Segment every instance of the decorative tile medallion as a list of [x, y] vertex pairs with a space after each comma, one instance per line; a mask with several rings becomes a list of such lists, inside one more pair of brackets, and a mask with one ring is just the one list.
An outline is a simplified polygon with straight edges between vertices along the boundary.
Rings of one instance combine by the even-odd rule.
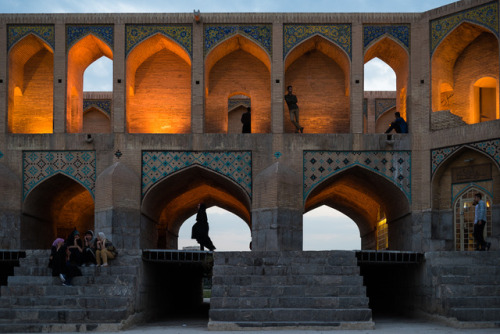
[[351, 35], [351, 24], [314, 25], [285, 24], [283, 34], [283, 45], [284, 49], [283, 55], [284, 59], [292, 49], [307, 39], [315, 35], [319, 35], [334, 43], [347, 53], [350, 59], [351, 57], [352, 40]]
[[251, 107], [251, 99], [230, 99], [232, 98], [228, 99], [228, 111], [231, 111], [236, 108], [240, 106], [244, 107], [246, 108]]
[[393, 38], [398, 41], [409, 50], [410, 46], [410, 24], [405, 24], [401, 25], [363, 25], [363, 44], [365, 51], [369, 45], [376, 40], [380, 39], [382, 36], [387, 35]]
[[0, 150], [0, 160], [3, 156], [3, 154]]
[[230, 179], [240, 185], [247, 194], [251, 197], [252, 182], [251, 151], [245, 151], [207, 152], [185, 151], [142, 151], [142, 195], [144, 196], [153, 185], [165, 178], [185, 168], [196, 165], [209, 169]]
[[206, 55], [217, 45], [222, 41], [237, 34], [247, 37], [259, 45], [272, 57], [272, 26], [269, 24], [243, 25], [219, 25], [209, 24], [205, 26], [204, 51], [204, 55]]
[[493, 140], [471, 143], [463, 145], [459, 145], [447, 147], [431, 150], [431, 176], [433, 176], [436, 171], [441, 164], [454, 153], [461, 148], [468, 147], [482, 152], [491, 157], [495, 161], [496, 165], [500, 168], [500, 139], [493, 139]]
[[391, 109], [395, 107], [396, 107], [396, 99], [394, 98], [378, 98], [380, 99], [375, 99], [375, 116], [377, 120], [382, 114]]
[[192, 25], [126, 25], [126, 56], [137, 45], [146, 39], [158, 33], [163, 35], [171, 39], [181, 46], [189, 55], [192, 59]]
[[336, 174], [354, 166], [361, 166], [386, 178], [395, 184], [407, 197], [411, 203], [411, 152], [407, 151], [359, 151], [355, 152], [349, 151], [304, 151], [303, 160], [304, 167], [303, 180], [303, 200], [305, 201], [307, 197], [313, 189], [327, 179]]
[[67, 50], [71, 49], [73, 45], [84, 37], [90, 34], [94, 35], [103, 41], [113, 50], [114, 44], [113, 25], [68, 25], [66, 28], [66, 40]]
[[449, 33], [463, 22], [470, 22], [484, 27], [488, 29], [498, 37], [499, 35], [498, 0], [490, 3], [441, 18], [430, 21], [431, 47], [431, 56], [436, 48]]
[[96, 155], [94, 151], [23, 151], [23, 199], [25, 199], [32, 189], [47, 179], [56, 174], [61, 173], [66, 175], [80, 184], [88, 190], [94, 198], [94, 194], [96, 177]]
[[7, 42], [9, 50], [16, 43], [27, 35], [32, 34], [42, 39], [46, 43], [54, 50], [55, 48], [55, 30], [53, 25], [8, 25], [8, 40]]
[[105, 113], [106, 115], [111, 116], [112, 100], [108, 99], [96, 100], [98, 99], [84, 99], [83, 102], [83, 112], [85, 112], [89, 109], [93, 107], [97, 108], [98, 109]]

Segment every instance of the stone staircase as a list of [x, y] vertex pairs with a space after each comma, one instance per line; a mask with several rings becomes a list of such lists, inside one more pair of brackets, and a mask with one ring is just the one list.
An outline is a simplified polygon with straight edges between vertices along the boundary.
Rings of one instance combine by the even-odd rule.
[[212, 284], [212, 295], [210, 301], [210, 318], [208, 326], [209, 330], [228, 330], [265, 328], [318, 329], [373, 329], [372, 313], [368, 306], [368, 300], [354, 252], [348, 251], [331, 251], [311, 252], [291, 251], [289, 252], [234, 252], [214, 253], [214, 263]]
[[442, 111], [431, 112], [431, 129], [435, 131], [440, 130], [462, 126], [468, 124], [459, 116], [454, 114], [449, 110], [440, 110]]
[[436, 303], [433, 310], [446, 317], [458, 322], [453, 325], [460, 327], [500, 327], [500, 269], [499, 265], [500, 251], [492, 251], [488, 252], [437, 252], [425, 253], [427, 269], [426, 278], [427, 283], [434, 281], [433, 293], [431, 295], [431, 303]]
[[52, 277], [52, 270], [47, 267], [50, 250], [26, 250], [26, 258], [20, 259], [20, 266], [14, 269], [14, 276], [9, 276], [7, 286], [2, 286], [0, 296], [0, 333], [19, 332], [67, 332], [90, 331], [115, 331], [123, 328], [126, 321], [134, 312], [134, 301], [136, 294], [138, 281], [140, 254], [121, 254], [110, 263], [109, 267], [81, 267], [83, 276], [74, 278], [71, 286], [63, 286], [59, 277]]

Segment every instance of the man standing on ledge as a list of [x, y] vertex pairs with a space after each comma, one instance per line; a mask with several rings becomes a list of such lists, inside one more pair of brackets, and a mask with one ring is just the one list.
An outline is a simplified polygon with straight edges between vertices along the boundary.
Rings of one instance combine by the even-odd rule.
[[298, 101], [296, 96], [292, 93], [292, 86], [287, 86], [288, 93], [285, 97], [285, 100], [288, 106], [290, 115], [291, 122], [293, 123], [296, 128], [295, 134], [296, 133], [303, 133], [304, 128], [300, 126], [299, 121], [299, 108], [297, 104]]

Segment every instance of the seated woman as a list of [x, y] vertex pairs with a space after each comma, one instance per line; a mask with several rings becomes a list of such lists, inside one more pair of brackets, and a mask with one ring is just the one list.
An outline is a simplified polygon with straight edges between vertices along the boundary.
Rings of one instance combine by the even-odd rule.
[[83, 262], [83, 243], [80, 237], [79, 231], [75, 228], [68, 237], [66, 241], [66, 245], [70, 253], [70, 256], [69, 261], [73, 264], [78, 265], [76, 266], [81, 266]]
[[104, 232], [99, 232], [98, 234], [96, 246], [96, 256], [97, 266], [104, 266], [102, 267], [108, 266], [108, 259], [113, 259], [117, 256], [117, 252], [115, 248], [110, 240], [106, 239]]

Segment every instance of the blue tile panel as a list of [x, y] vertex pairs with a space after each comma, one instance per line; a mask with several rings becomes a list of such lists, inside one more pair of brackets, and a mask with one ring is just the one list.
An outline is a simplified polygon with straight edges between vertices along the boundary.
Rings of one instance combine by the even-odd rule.
[[159, 33], [171, 39], [181, 46], [189, 55], [192, 59], [192, 25], [126, 25], [126, 56], [137, 45], [148, 38]]
[[390, 36], [401, 43], [408, 51], [410, 48], [410, 24], [405, 24], [401, 25], [363, 25], [363, 44], [365, 51], [369, 45], [375, 41], [386, 35]]
[[52, 176], [56, 174], [61, 173], [69, 177], [77, 182], [87, 189], [94, 199], [94, 195], [96, 176], [96, 155], [94, 151], [23, 151], [23, 199], [25, 199], [32, 189]]
[[55, 48], [55, 30], [53, 25], [8, 25], [8, 37], [7, 44], [9, 50], [16, 43], [27, 35], [32, 34], [40, 38], [46, 43], [54, 50]]
[[68, 25], [66, 28], [66, 40], [67, 50], [70, 50], [73, 45], [86, 36], [90, 34], [95, 36], [103, 41], [113, 50], [114, 46], [114, 34], [113, 25]]
[[470, 22], [484, 27], [488, 29], [498, 37], [499, 35], [498, 0], [488, 4], [476, 7], [454, 14], [441, 18], [430, 21], [431, 47], [431, 56], [436, 48], [449, 33], [463, 22]]
[[209, 24], [205, 26], [204, 49], [204, 55], [207, 55], [216, 45], [232, 36], [239, 34], [248, 38], [260, 46], [267, 52], [270, 57], [272, 56], [272, 26], [269, 24], [243, 25], [217, 25]]
[[284, 49], [283, 55], [284, 59], [292, 49], [307, 39], [315, 35], [319, 35], [330, 41], [340, 47], [351, 58], [352, 41], [351, 24], [314, 25], [285, 24], [283, 34], [283, 45]]
[[83, 102], [83, 112], [84, 112], [93, 107], [97, 108], [109, 116], [111, 116], [112, 100], [108, 99], [97, 100], [95, 99], [84, 99]]
[[377, 120], [382, 114], [396, 106], [396, 99], [394, 98], [378, 98], [380, 99], [375, 99], [375, 114]]
[[230, 179], [240, 185], [250, 198], [252, 194], [252, 160], [250, 151], [203, 152], [191, 151], [143, 151], [142, 156], [142, 195], [144, 196], [153, 185], [165, 178], [188, 167], [195, 165], [211, 170], [221, 175]]
[[3, 156], [3, 154], [0, 150], [0, 158], [4, 157]]
[[494, 139], [485, 141], [466, 144], [464, 145], [458, 145], [431, 150], [431, 176], [433, 176], [436, 171], [441, 164], [458, 150], [467, 147], [484, 153], [489, 156], [495, 161], [496, 165], [500, 168], [500, 139]]
[[303, 200], [305, 201], [307, 197], [314, 188], [330, 177], [354, 166], [360, 166], [369, 170], [386, 178], [395, 184], [407, 197], [411, 203], [411, 152], [407, 151], [304, 151], [303, 156], [304, 171], [303, 172]]

